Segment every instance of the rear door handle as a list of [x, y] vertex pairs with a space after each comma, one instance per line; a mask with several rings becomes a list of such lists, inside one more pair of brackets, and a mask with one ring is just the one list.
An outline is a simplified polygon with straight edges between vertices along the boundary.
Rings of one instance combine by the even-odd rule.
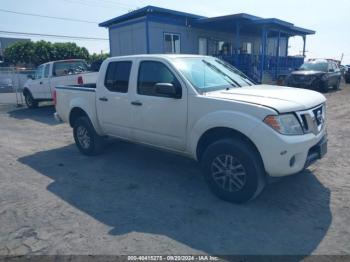
[[109, 100], [105, 97], [100, 97], [99, 100], [105, 102]]
[[132, 101], [131, 104], [137, 106], [142, 106], [142, 102], [138, 101]]

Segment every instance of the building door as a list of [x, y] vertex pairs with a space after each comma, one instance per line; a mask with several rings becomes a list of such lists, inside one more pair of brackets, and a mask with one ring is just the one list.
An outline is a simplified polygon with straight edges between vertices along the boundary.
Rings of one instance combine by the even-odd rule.
[[199, 38], [199, 52], [198, 50], [199, 55], [206, 55], [208, 54], [207, 50], [208, 52], [207, 43], [207, 38], [201, 38], [203, 37]]

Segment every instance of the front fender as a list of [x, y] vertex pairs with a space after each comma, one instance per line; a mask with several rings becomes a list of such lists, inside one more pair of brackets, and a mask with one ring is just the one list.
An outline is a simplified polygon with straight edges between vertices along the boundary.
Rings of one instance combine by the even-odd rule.
[[199, 119], [194, 125], [189, 135], [189, 149], [192, 156], [197, 160], [196, 151], [199, 140], [204, 133], [212, 128], [216, 128], [220, 127], [229, 128], [233, 129], [243, 134], [254, 142], [251, 135], [254, 130], [261, 122], [258, 118], [241, 112], [235, 111], [218, 111], [206, 115]]

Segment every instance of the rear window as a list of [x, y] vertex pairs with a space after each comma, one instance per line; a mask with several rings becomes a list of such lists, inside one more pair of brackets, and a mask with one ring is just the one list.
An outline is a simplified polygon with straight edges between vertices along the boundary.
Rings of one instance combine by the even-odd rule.
[[110, 62], [108, 66], [105, 78], [105, 87], [109, 90], [113, 92], [115, 92], [126, 93], [128, 90], [129, 80], [132, 63], [131, 61], [119, 61], [117, 62]]
[[53, 76], [62, 76], [80, 73], [87, 71], [88, 71], [88, 67], [85, 61], [81, 60], [82, 61], [77, 61], [71, 60], [73, 61], [66, 61], [56, 62], [54, 63], [53, 72]]

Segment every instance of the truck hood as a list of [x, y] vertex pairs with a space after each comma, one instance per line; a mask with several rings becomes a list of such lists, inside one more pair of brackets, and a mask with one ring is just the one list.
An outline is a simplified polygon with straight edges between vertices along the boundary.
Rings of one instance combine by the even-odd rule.
[[326, 72], [321, 71], [309, 70], [301, 70], [297, 71], [294, 71], [290, 74], [295, 75], [302, 76], [317, 75], [325, 74]]
[[238, 88], [233, 88], [229, 90], [224, 90], [209, 92], [203, 94], [208, 97], [219, 99], [240, 101], [243, 102], [261, 105], [274, 109], [280, 113], [284, 113], [304, 110], [309, 109], [325, 102], [326, 98], [321, 94], [315, 91], [303, 89], [269, 85], [253, 85], [255, 86], [250, 86]]

